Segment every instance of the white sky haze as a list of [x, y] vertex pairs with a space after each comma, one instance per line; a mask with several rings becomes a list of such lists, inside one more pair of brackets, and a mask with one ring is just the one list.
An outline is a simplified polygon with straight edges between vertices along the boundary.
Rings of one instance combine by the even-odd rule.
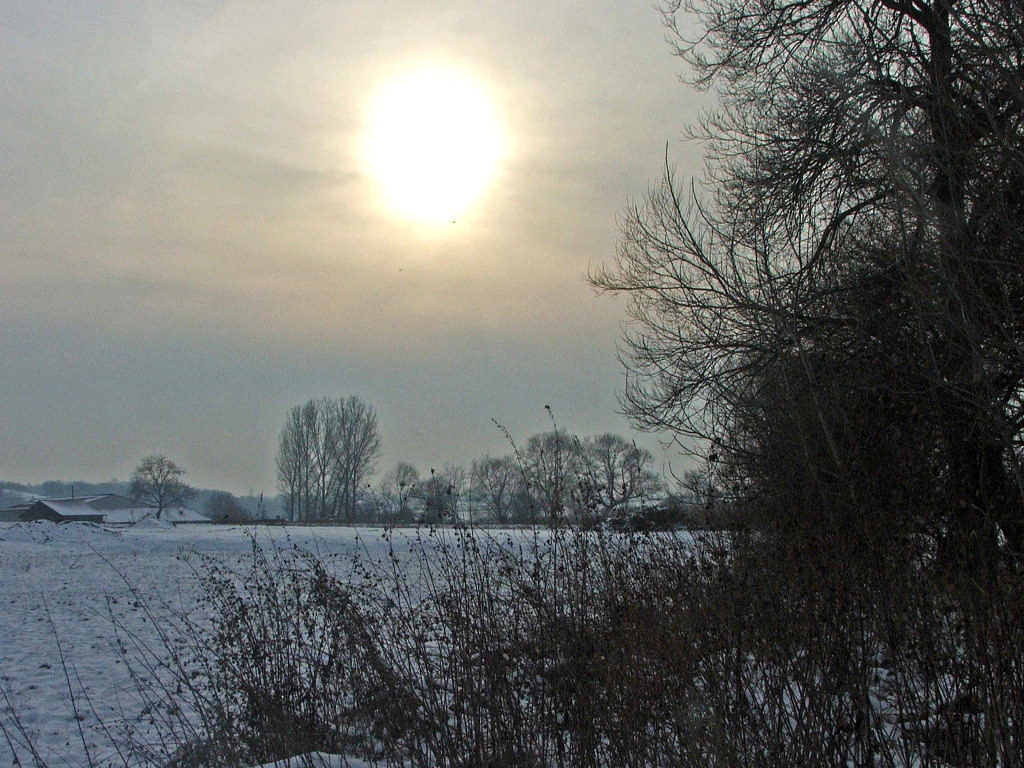
[[[276, 439], [287, 409], [311, 397], [356, 395], [377, 407], [385, 444], [382, 470], [403, 459], [423, 469], [508, 451], [491, 418], [522, 439], [547, 427], [546, 403], [565, 427], [581, 434], [634, 433], [617, 411], [616, 394], [624, 378], [614, 350], [625, 316], [623, 303], [595, 295], [584, 279], [588, 269], [614, 256], [617, 213], [661, 172], [666, 148], [685, 174], [698, 172], [698, 151], [679, 140], [701, 97], [682, 84], [657, 11], [645, 0], [525, 2], [347, 0], [343, 2], [3, 3], [0, 16], [0, 477], [13, 480], [125, 478], [146, 453], [165, 453], [185, 467], [196, 486], [273, 493]], [[479, 193], [442, 224], [399, 215], [365, 157], [373, 100], [389, 82], [423, 66], [463, 72], [485, 96], [487, 113], [500, 130], [500, 147]]]

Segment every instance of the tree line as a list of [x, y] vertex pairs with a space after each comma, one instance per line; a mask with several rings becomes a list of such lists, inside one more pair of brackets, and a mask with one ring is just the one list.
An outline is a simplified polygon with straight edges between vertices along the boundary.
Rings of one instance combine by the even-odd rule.
[[[265, 501], [263, 496], [239, 498], [225, 491], [196, 490], [185, 481], [186, 469], [163, 454], [148, 455], [135, 468], [128, 483], [112, 482], [101, 486], [79, 483], [81, 492], [123, 493], [154, 509], [158, 520], [172, 506], [197, 505], [213, 522], [238, 523], [279, 516], [291, 522], [443, 523], [548, 524], [590, 525], [649, 507], [666, 499], [668, 484], [654, 470], [652, 453], [612, 433], [582, 438], [559, 428], [533, 436], [508, 455], [479, 457], [468, 465], [450, 464], [422, 473], [410, 463], [400, 462], [372, 483], [381, 453], [382, 439], [375, 409], [356, 396], [344, 398], [314, 398], [289, 410], [279, 436], [275, 463], [280, 496]], [[50, 496], [73, 495], [73, 484], [52, 482], [35, 491]], [[9, 488], [30, 488], [8, 483]]]
[[465, 466], [449, 464], [422, 477], [414, 466], [401, 462], [388, 472], [368, 497], [375, 517], [384, 522], [422, 522], [463, 521], [471, 523], [592, 525], [635, 508], [660, 502], [665, 496], [665, 482], [653, 469], [653, 455], [620, 436], [608, 433], [583, 439], [558, 428], [531, 437], [512, 454], [500, 456], [485, 455]]
[[375, 409], [355, 396], [344, 399], [315, 398], [290, 410], [280, 434], [276, 462], [279, 489], [285, 500], [286, 519], [294, 522], [321, 521], [408, 523], [453, 521], [507, 523], [561, 523], [588, 524], [617, 515], [626, 509], [663, 498], [666, 484], [653, 469], [653, 455], [617, 434], [580, 438], [558, 428], [531, 437], [510, 455], [480, 457], [468, 466], [449, 464], [423, 474], [409, 463], [401, 462], [384, 474], [374, 486], [371, 481], [380, 456], [382, 442]]

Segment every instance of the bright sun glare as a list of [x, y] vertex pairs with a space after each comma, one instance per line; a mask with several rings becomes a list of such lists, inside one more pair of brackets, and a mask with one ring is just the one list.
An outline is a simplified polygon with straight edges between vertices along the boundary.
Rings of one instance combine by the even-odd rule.
[[366, 146], [369, 163], [391, 206], [404, 217], [426, 223], [442, 223], [455, 219], [476, 200], [495, 176], [501, 149], [501, 135], [490, 101], [482, 88], [467, 77], [455, 72], [435, 69], [420, 69], [393, 81], [382, 90], [372, 105]]

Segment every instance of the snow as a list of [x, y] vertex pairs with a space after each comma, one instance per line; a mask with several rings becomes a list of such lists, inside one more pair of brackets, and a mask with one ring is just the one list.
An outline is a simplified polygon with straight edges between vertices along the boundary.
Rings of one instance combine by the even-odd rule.
[[146, 517], [141, 518], [133, 524], [133, 528], [144, 529], [156, 529], [169, 530], [175, 528], [174, 523], [164, 519], [158, 519], [151, 515]]
[[[207, 523], [211, 522], [210, 518], [195, 511], [184, 507], [172, 507], [164, 510], [160, 519], [169, 521], [173, 523]], [[111, 522], [116, 521], [109, 515], [106, 521]], [[149, 516], [153, 514], [154, 510], [148, 509]]]
[[[117, 724], [140, 716], [133, 683], [115, 638], [114, 622], [154, 648], [162, 647], [153, 619], [175, 611], [189, 617], [197, 605], [196, 555], [234, 561], [251, 556], [253, 541], [287, 547], [293, 545], [325, 554], [363, 552], [382, 555], [388, 551], [378, 530], [343, 528], [264, 528], [200, 525], [176, 526], [149, 518], [132, 526], [117, 527], [81, 522], [0, 523], [0, 713], [6, 696], [15, 706], [22, 724], [33, 736], [42, 756], [51, 765], [83, 765], [112, 759], [99, 723]], [[321, 755], [313, 763], [293, 763], [289, 767], [343, 765], [340, 758]], [[0, 731], [0, 766], [16, 764]], [[79, 719], [86, 742], [79, 736]]]
[[[137, 507], [120, 509], [102, 510], [105, 522], [109, 524], [136, 524], [144, 520], [155, 517], [156, 509], [151, 507]], [[178, 523], [210, 523], [211, 519], [193, 510], [180, 507], [166, 508], [161, 515], [160, 519], [171, 524]]]
[[318, 752], [262, 765], [257, 768], [364, 768], [369, 764], [350, 758], [346, 759], [342, 756]]
[[[117, 533], [95, 523], [81, 522], [60, 524], [47, 521], [38, 521], [29, 523], [0, 524], [0, 543], [52, 545], [58, 547], [73, 544], [108, 544]], [[9, 584], [9, 574], [4, 572], [4, 584]], [[4, 557], [4, 550], [0, 550], [0, 558]]]

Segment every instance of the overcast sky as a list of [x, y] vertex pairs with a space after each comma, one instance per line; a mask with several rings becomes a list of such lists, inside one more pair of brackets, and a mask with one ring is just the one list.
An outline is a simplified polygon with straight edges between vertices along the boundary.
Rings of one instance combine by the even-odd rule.
[[[275, 443], [287, 409], [312, 397], [357, 395], [378, 409], [385, 447], [381, 471], [404, 459], [422, 470], [509, 451], [492, 418], [521, 440], [549, 426], [544, 406], [550, 404], [561, 426], [580, 434], [635, 433], [616, 409], [624, 375], [615, 355], [625, 304], [593, 293], [584, 274], [615, 254], [618, 213], [659, 177], [666, 146], [684, 174], [698, 171], [697, 151], [680, 141], [701, 99], [678, 80], [682, 63], [671, 54], [659, 16], [649, 0], [234, 2], [28, 2], [0, 5], [0, 478], [15, 480], [126, 478], [144, 454], [165, 453], [185, 467], [196, 486], [273, 493]], [[369, 104], [390, 79], [427, 64], [467, 73], [486, 92], [503, 144], [491, 179], [472, 205], [443, 227], [410, 220], [391, 209], [364, 157]], [[657, 449], [655, 437], [639, 436], [638, 443]]]

